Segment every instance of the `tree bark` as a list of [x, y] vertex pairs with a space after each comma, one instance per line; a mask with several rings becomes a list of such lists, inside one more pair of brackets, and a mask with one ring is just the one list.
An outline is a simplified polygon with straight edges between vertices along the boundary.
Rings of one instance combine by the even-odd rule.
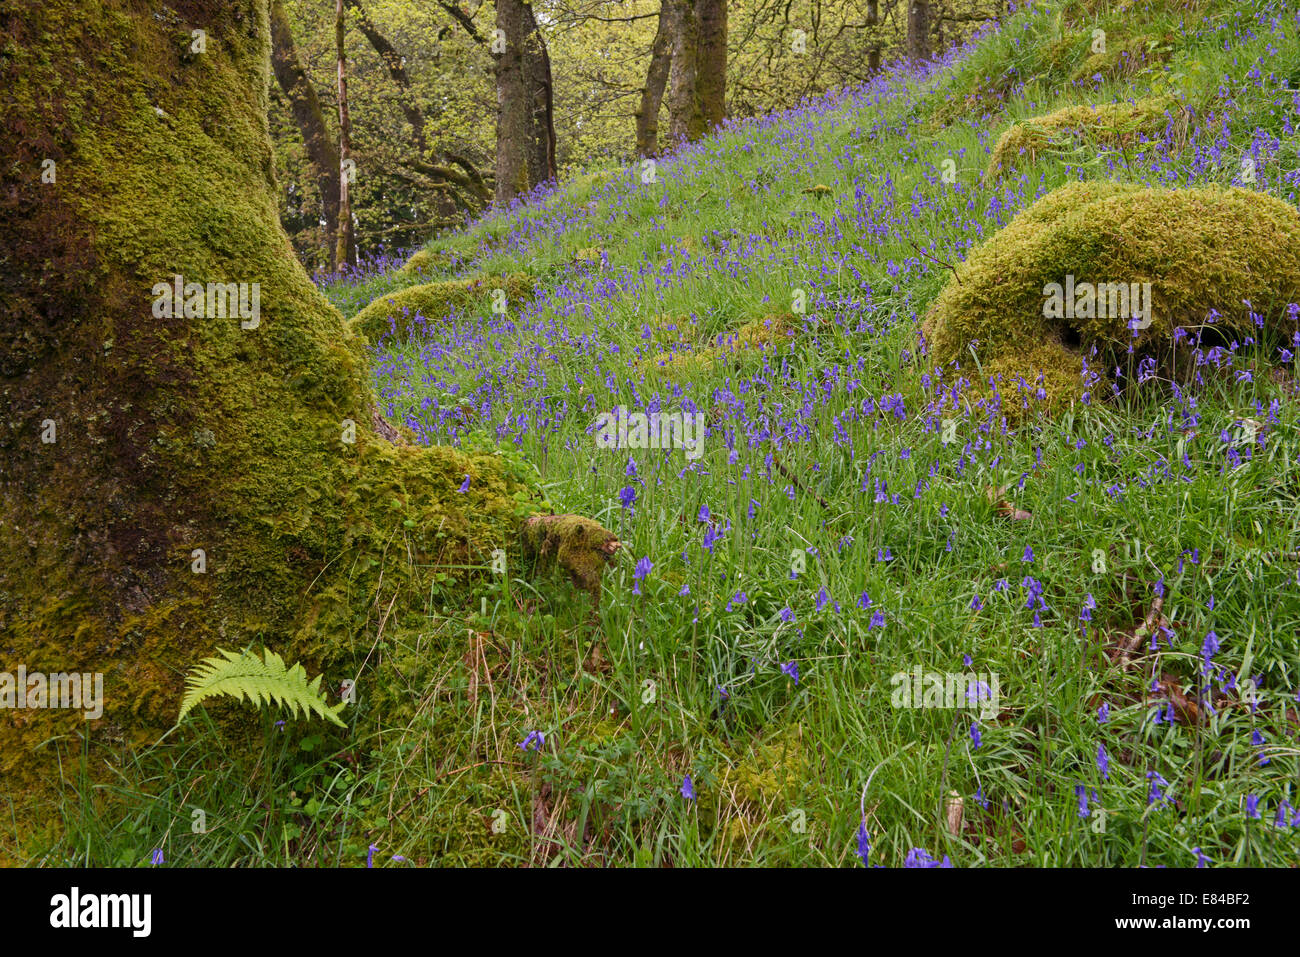
[[909, 0], [908, 15], [907, 45], [909, 58], [915, 61], [927, 60], [930, 55], [930, 0]]
[[725, 116], [727, 19], [725, 0], [672, 0], [675, 34], [672, 50], [671, 73], [669, 90], [670, 136], [674, 141], [699, 139], [721, 124]]
[[347, 95], [347, 69], [345, 43], [346, 9], [346, 0], [336, 0], [335, 36], [337, 60], [337, 81], [339, 120], [339, 151], [340, 165], [339, 188], [339, 226], [335, 259], [340, 268], [354, 268], [357, 264], [354, 228], [351, 209], [349, 181], [354, 165], [351, 157], [350, 120]]
[[727, 59], [727, 9], [726, 0], [696, 0], [700, 28], [699, 55], [696, 80], [705, 132], [710, 132], [719, 127], [725, 118], [725, 102]]
[[[93, 769], [122, 745], [153, 741], [175, 721], [184, 672], [213, 649], [259, 643], [327, 674], [326, 687], [359, 673], [379, 616], [393, 606], [390, 631], [428, 599], [434, 567], [488, 566], [493, 547], [516, 552], [531, 493], [490, 455], [408, 444], [380, 416], [371, 390], [366, 345], [308, 280], [280, 226], [267, 118], [270, 40], [269, 0], [186, 0], [183, 15], [134, 0], [51, 0], [0, 13], [0, 28], [11, 38], [0, 66], [0, 329], [0, 664], [46, 673], [100, 673], [103, 677], [103, 719], [89, 722], [76, 709], [0, 709], [0, 793], [53, 778], [49, 764], [89, 735]], [[248, 309], [213, 296], [213, 284], [245, 284]], [[194, 54], [176, 38], [206, 30], [207, 52]], [[179, 275], [185, 300], [175, 309], [167, 294]], [[55, 182], [41, 182], [47, 159], [55, 165]], [[374, 678], [372, 659], [358, 688]]]
[[661, 0], [657, 29], [652, 45], [650, 62], [638, 109], [635, 114], [637, 151], [641, 157], [656, 157], [659, 152], [659, 116], [672, 62], [672, 47], [675, 30], [673, 19], [675, 10], [672, 0]]
[[505, 205], [555, 176], [556, 171], [552, 84], [549, 56], [530, 5], [519, 0], [498, 0], [496, 7], [496, 25], [499, 40], [504, 40], [504, 50], [497, 49], [496, 80], [498, 106], [495, 199], [498, 205]]
[[325, 246], [331, 271], [337, 268], [336, 249], [340, 194], [339, 179], [340, 160], [337, 147], [332, 138], [315, 88], [299, 60], [288, 20], [281, 0], [273, 0], [271, 5], [272, 65], [278, 84], [290, 103], [291, 113], [302, 137], [308, 158], [314, 169], [321, 200], [322, 217], [325, 222]]
[[697, 82], [700, 39], [699, 23], [694, 0], [668, 0], [673, 8], [673, 24], [675, 28], [671, 57], [671, 73], [669, 85], [669, 134], [672, 142], [694, 141], [704, 134], [704, 122]]

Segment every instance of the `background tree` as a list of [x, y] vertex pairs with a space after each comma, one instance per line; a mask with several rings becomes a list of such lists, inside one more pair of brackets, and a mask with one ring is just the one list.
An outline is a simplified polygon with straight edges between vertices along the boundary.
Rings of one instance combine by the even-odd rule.
[[314, 214], [322, 223], [324, 248], [328, 251], [328, 265], [331, 270], [336, 268], [336, 249], [340, 194], [339, 178], [340, 162], [337, 146], [325, 117], [314, 85], [299, 61], [290, 24], [282, 0], [273, 0], [270, 11], [272, 35], [272, 66], [280, 88], [288, 99], [291, 113], [306, 150], [306, 156], [317, 185], [320, 210]]
[[[480, 213], [496, 192], [498, 93], [497, 60], [491, 50], [498, 10], [490, 0], [438, 0], [426, 5], [404, 0], [350, 0], [349, 20], [368, 40], [349, 49], [349, 103], [357, 178], [350, 191], [359, 244], [370, 254], [382, 246], [409, 246]], [[688, 0], [532, 0], [530, 9], [549, 64], [555, 174], [563, 177], [589, 170], [626, 164], [637, 156], [663, 152], [693, 122], [697, 133], [705, 128], [704, 107], [692, 62], [673, 68], [673, 51], [679, 32], [672, 17]], [[832, 89], [867, 82], [884, 62], [907, 56], [908, 0], [730, 0], [725, 9], [725, 83], [712, 93], [715, 121], [785, 109]], [[304, 262], [321, 262], [316, 175], [289, 100], [277, 91], [271, 118], [285, 223]], [[319, 93], [327, 119], [337, 113], [331, 7], [314, 0], [281, 0], [291, 23], [299, 61]], [[931, 9], [931, 50], [962, 39], [994, 13], [998, 0], [946, 0]], [[535, 151], [530, 187], [551, 163]], [[692, 0], [698, 44], [700, 2]], [[536, 91], [548, 89], [544, 81], [531, 81]], [[541, 141], [524, 133], [515, 142]], [[424, 146], [415, 132], [423, 123]]]
[[914, 60], [928, 59], [930, 55], [931, 7], [929, 0], [909, 0], [908, 9], [908, 30], [907, 34], [908, 56]]
[[355, 268], [357, 257], [349, 189], [352, 172], [349, 168], [355, 162], [351, 157], [351, 136], [347, 92], [346, 32], [345, 0], [336, 0], [335, 36], [337, 59], [337, 79], [339, 122], [339, 154], [340, 166], [339, 189], [339, 224], [334, 261], [339, 267]]
[[549, 55], [531, 6], [523, 0], [496, 0], [496, 49], [497, 129], [495, 202], [505, 204], [554, 177], [556, 172], [552, 82]]

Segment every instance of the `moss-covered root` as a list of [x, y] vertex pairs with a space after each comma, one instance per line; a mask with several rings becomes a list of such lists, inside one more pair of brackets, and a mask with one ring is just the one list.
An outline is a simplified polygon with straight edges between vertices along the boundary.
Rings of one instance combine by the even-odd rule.
[[520, 539], [525, 557], [543, 564], [553, 563], [568, 572], [574, 585], [592, 596], [594, 601], [599, 602], [601, 587], [601, 574], [606, 564], [612, 561], [621, 544], [616, 535], [592, 520], [578, 515], [566, 514], [535, 516], [527, 519], [521, 528]]
[[374, 343], [387, 336], [405, 340], [416, 328], [419, 317], [434, 322], [444, 319], [456, 308], [476, 308], [495, 299], [512, 311], [534, 294], [534, 282], [531, 276], [521, 273], [504, 276], [484, 275], [412, 286], [380, 297], [365, 307], [350, 320], [349, 327]]
[[1100, 145], [1116, 147], [1128, 144], [1141, 135], [1153, 135], [1162, 131], [1170, 124], [1175, 124], [1180, 137], [1185, 133], [1190, 114], [1170, 97], [1154, 97], [1131, 103], [1127, 102], [1066, 107], [1051, 113], [1014, 123], [1002, 133], [992, 151], [984, 176], [985, 185], [991, 185], [1000, 177], [1036, 160], [1038, 154], [1067, 137], [1075, 136]]

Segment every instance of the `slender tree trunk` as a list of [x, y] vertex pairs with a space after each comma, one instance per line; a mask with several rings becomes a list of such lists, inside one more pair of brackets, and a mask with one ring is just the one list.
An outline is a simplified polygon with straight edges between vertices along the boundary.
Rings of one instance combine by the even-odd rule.
[[[160, 22], [157, 5], [128, 0], [49, 0], [0, 14], [9, 42], [0, 69], [0, 380], [0, 670], [102, 674], [104, 714], [96, 721], [72, 709], [0, 709], [0, 794], [59, 778], [52, 761], [78, 759], [82, 734], [89, 736], [92, 774], [125, 745], [153, 741], [175, 720], [184, 672], [215, 648], [260, 643], [327, 675], [323, 688], [357, 675], [382, 610], [390, 632], [428, 597], [433, 567], [487, 566], [492, 548], [520, 548], [522, 487], [489, 456], [409, 444], [377, 414], [364, 343], [309, 281], [280, 226], [267, 114], [271, 30], [268, 0], [188, 0]], [[205, 29], [206, 53], [190, 54], [175, 36]], [[374, 678], [372, 658], [357, 688], [361, 696]]]
[[359, 0], [345, 0], [345, 5], [357, 14], [359, 28], [383, 62], [390, 77], [398, 88], [399, 105], [412, 129], [411, 140], [420, 160], [426, 159], [428, 152], [424, 115], [414, 98], [409, 76], [405, 68], [402, 56], [378, 29], [373, 22]]
[[909, 0], [908, 17], [907, 45], [909, 58], [915, 61], [927, 60], [930, 55], [930, 0]]
[[354, 268], [357, 263], [353, 220], [352, 216], [349, 183], [354, 165], [351, 157], [350, 126], [347, 93], [347, 69], [345, 43], [346, 0], [336, 0], [335, 39], [336, 43], [339, 122], [339, 153], [340, 165], [339, 188], [339, 227], [335, 259], [340, 267]]
[[[871, 75], [879, 73], [881, 66], [881, 47], [878, 37], [873, 31], [874, 41], [868, 50], [868, 70]], [[878, 27], [880, 23], [878, 0], [869, 0], [866, 20], [867, 24], [873, 27]]]
[[320, 196], [326, 255], [331, 272], [337, 268], [336, 250], [340, 194], [339, 177], [340, 161], [337, 147], [331, 136], [316, 90], [299, 61], [290, 26], [281, 0], [273, 0], [271, 5], [272, 65], [278, 84], [290, 103], [291, 112], [304, 143], [305, 150], [314, 170]]
[[636, 137], [638, 154], [643, 157], [656, 157], [659, 152], [659, 116], [672, 62], [672, 45], [675, 32], [673, 17], [675, 10], [672, 0], [661, 0], [657, 29], [652, 45], [650, 62], [639, 106], [636, 112]]
[[496, 7], [497, 46], [492, 50], [496, 56], [496, 80], [498, 109], [495, 202], [504, 205], [553, 177], [556, 170], [551, 71], [548, 52], [530, 6], [520, 0], [498, 0]]

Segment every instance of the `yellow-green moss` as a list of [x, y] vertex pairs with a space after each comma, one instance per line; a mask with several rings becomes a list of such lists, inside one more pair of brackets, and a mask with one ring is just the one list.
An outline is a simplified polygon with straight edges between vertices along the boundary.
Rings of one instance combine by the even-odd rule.
[[443, 252], [425, 247], [416, 251], [398, 271], [400, 275], [417, 276], [427, 279], [451, 266], [451, 259]]
[[438, 323], [454, 309], [477, 306], [490, 302], [499, 288], [505, 292], [507, 308], [517, 310], [520, 304], [534, 294], [534, 279], [522, 272], [503, 276], [480, 276], [412, 286], [380, 297], [358, 312], [349, 322], [349, 328], [375, 343], [388, 335], [404, 340], [415, 329], [419, 318]]
[[[1131, 343], [1138, 352], [1156, 356], [1163, 365], [1171, 361], [1174, 328], [1202, 325], [1211, 309], [1219, 311], [1218, 326], [1230, 334], [1259, 336], [1244, 300], [1268, 320], [1279, 317], [1289, 303], [1300, 302], [1300, 216], [1293, 207], [1269, 195], [1236, 188], [1159, 189], [1130, 184], [1091, 182], [1066, 185], [1042, 198], [978, 248], [943, 289], [922, 325], [935, 363], [960, 359], [973, 369], [968, 348], [973, 342], [984, 371], [1035, 381], [1039, 372], [1046, 373], [1049, 403], [1079, 396], [1081, 359], [1097, 346], [1103, 370]], [[1151, 283], [1151, 323], [1134, 337], [1128, 316], [1049, 318], [1044, 315], [1048, 284], [1065, 284], [1068, 275], [1078, 284]]]
[[1186, 114], [1169, 97], [1154, 97], [1134, 102], [1066, 107], [1040, 117], [1016, 122], [1003, 132], [992, 150], [985, 174], [985, 182], [989, 183], [1025, 164], [1032, 164], [1041, 152], [1073, 136], [1094, 144], [1115, 147], [1127, 145], [1140, 136], [1157, 134], [1171, 121], [1186, 127]]
[[671, 316], [659, 317], [652, 326], [655, 340], [669, 345], [669, 351], [657, 353], [637, 366], [642, 369], [661, 369], [676, 373], [699, 373], [711, 368], [715, 361], [741, 350], [762, 351], [790, 338], [795, 332], [796, 316], [788, 313], [768, 315], [748, 321], [735, 328], [717, 336], [710, 342], [697, 344], [694, 348], [689, 348], [689, 338], [686, 333], [686, 320], [679, 320], [675, 329], [670, 325]]
[[1173, 51], [1171, 38], [1143, 35], [1120, 40], [1109, 38], [1105, 52], [1090, 54], [1073, 74], [1071, 80], [1079, 81], [1099, 76], [1107, 80], [1114, 80], [1135, 75], [1167, 60]]
[[789, 829], [799, 811], [807, 818], [809, 809], [801, 805], [800, 794], [807, 777], [807, 758], [803, 748], [802, 727], [796, 724], [772, 742], [759, 745], [725, 765], [718, 774], [714, 786], [700, 794], [702, 817], [719, 817], [722, 833], [728, 841], [742, 841], [750, 838], [764, 827], [777, 826]]

